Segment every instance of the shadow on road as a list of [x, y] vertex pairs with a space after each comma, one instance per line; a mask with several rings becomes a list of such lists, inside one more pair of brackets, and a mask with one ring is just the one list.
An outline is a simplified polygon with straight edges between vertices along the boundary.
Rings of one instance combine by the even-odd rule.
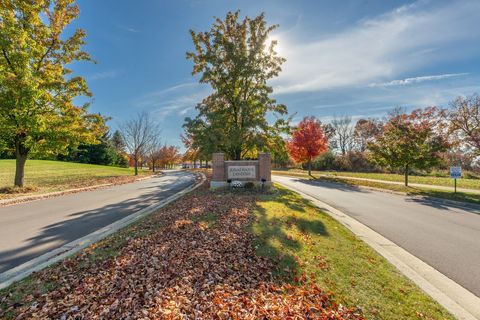
[[480, 206], [478, 205], [466, 203], [458, 203], [454, 201], [448, 200], [443, 200], [438, 198], [427, 196], [422, 196], [418, 197], [411, 197], [406, 199], [406, 201], [423, 205], [446, 211], [450, 211], [453, 209], [458, 209], [463, 211], [467, 211], [471, 213], [480, 214]]
[[55, 247], [56, 248], [82, 237], [140, 210], [154, 203], [162, 200], [182, 190], [187, 186], [191, 184], [195, 180], [192, 179], [171, 185], [160, 185], [146, 188], [152, 190], [135, 198], [117, 203], [104, 206], [91, 210], [77, 212], [70, 215], [71, 219], [52, 224], [43, 228], [38, 235], [30, 238], [26, 240], [26, 244], [14, 250], [4, 251], [0, 252], [0, 273], [8, 270], [50, 251]]
[[292, 181], [298, 182], [309, 185], [323, 187], [340, 190], [340, 191], [368, 193], [372, 191], [368, 191], [370, 190], [364, 188], [360, 188], [359, 186], [348, 184], [343, 182], [327, 181], [322, 179], [318, 179], [318, 178], [314, 180], [310, 179], [304, 179], [299, 178], [295, 179], [292, 179]]

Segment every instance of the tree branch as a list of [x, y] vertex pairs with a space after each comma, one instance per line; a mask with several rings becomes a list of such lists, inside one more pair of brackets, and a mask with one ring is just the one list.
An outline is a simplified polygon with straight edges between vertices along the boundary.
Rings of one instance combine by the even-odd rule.
[[18, 75], [13, 65], [8, 57], [8, 55], [5, 49], [5, 48], [2, 47], [3, 56], [4, 56], [6, 60], [8, 65], [13, 73], [17, 76], [18, 76]]
[[51, 44], [43, 55], [39, 61], [37, 65], [36, 71], [38, 72], [40, 70], [41, 66], [42, 63], [45, 58], [50, 52], [55, 44], [55, 38], [53, 38]]

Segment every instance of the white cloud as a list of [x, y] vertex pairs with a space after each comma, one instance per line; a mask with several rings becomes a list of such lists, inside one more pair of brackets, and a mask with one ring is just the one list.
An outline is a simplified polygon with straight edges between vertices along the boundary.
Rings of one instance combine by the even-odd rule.
[[412, 5], [401, 7], [373, 19], [363, 20], [350, 29], [321, 39], [313, 39], [309, 42], [298, 43], [294, 41], [297, 30], [279, 34], [279, 53], [288, 59], [279, 78], [272, 81], [276, 93], [287, 93], [307, 91], [315, 91], [348, 86], [364, 86], [374, 82], [386, 82], [390, 79], [413, 72], [423, 67], [441, 67], [443, 62], [454, 61], [461, 57], [478, 55], [480, 51], [480, 31], [477, 27], [480, 10], [480, 1], [467, 1], [458, 1], [435, 7], [439, 3], [419, 2]]
[[394, 80], [388, 82], [378, 83], [372, 83], [368, 85], [371, 87], [385, 87], [392, 86], [405, 85], [422, 82], [429, 81], [448, 79], [448, 78], [464, 76], [468, 75], [468, 73], [456, 73], [454, 74], [445, 74], [437, 75], [421, 76], [417, 77]]
[[164, 120], [164, 118], [174, 115], [178, 117], [183, 117], [200, 102], [211, 93], [211, 90], [207, 87], [198, 83], [189, 82], [187, 83], [177, 85], [156, 91], [148, 93], [138, 99], [134, 102], [138, 107], [151, 109], [152, 113], [158, 116], [160, 121]]

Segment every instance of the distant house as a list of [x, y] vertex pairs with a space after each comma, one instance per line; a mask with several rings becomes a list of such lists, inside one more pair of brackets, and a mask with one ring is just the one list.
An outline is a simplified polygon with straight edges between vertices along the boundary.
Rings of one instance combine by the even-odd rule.
[[211, 168], [211, 165], [210, 165], [206, 163], [200, 164], [202, 163], [196, 162], [183, 162], [182, 164], [182, 168], [186, 169], [201, 168]]

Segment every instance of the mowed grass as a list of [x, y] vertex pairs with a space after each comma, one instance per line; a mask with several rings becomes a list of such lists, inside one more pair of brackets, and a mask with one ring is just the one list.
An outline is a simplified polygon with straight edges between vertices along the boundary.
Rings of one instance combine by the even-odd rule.
[[[112, 182], [119, 179], [123, 179], [131, 177], [134, 173], [132, 168], [122, 168], [116, 167], [75, 163], [57, 161], [37, 160], [27, 160], [25, 170], [25, 188], [19, 190], [12, 188], [15, 174], [15, 160], [0, 160], [0, 199], [12, 198], [25, 195], [38, 194], [95, 185]], [[140, 171], [140, 175], [145, 175], [150, 174], [149, 171]]]
[[310, 176], [305, 172], [299, 170], [297, 171], [289, 170], [291, 171], [275, 171], [274, 174], [288, 176], [299, 177], [309, 179], [313, 179], [345, 184], [356, 186], [360, 186], [378, 189], [382, 189], [387, 191], [400, 192], [412, 196], [420, 196], [426, 198], [437, 198], [456, 201], [471, 203], [480, 205], [480, 194], [465, 192], [460, 192], [454, 193], [453, 190], [443, 190], [425, 187], [406, 187], [401, 184], [391, 184], [374, 181], [369, 181], [349, 179], [348, 177], [330, 176], [320, 175], [312, 172], [312, 176]]
[[447, 311], [401, 274], [398, 270], [372, 249], [335, 220], [292, 191], [277, 186], [279, 192], [269, 195], [260, 195], [258, 205], [254, 213], [256, 218], [251, 228], [255, 236], [255, 243], [258, 254], [279, 260], [278, 273], [285, 275], [304, 275], [318, 283], [320, 287], [332, 292], [337, 302], [348, 306], [362, 309], [367, 319], [454, 319]]
[[[326, 171], [312, 171], [312, 175], [326, 175], [342, 177], [347, 177], [362, 178], [373, 179], [396, 182], [404, 182], [404, 176], [399, 174], [379, 173], [342, 172]], [[453, 179], [448, 177], [426, 176], [415, 176], [411, 175], [409, 178], [409, 183], [414, 183], [430, 185], [444, 186], [453, 188]], [[480, 190], [480, 179], [462, 178], [457, 180], [457, 187], [460, 188], [473, 189]], [[306, 173], [306, 171], [297, 169], [292, 169], [290, 170], [279, 170], [275, 172], [281, 172]]]

